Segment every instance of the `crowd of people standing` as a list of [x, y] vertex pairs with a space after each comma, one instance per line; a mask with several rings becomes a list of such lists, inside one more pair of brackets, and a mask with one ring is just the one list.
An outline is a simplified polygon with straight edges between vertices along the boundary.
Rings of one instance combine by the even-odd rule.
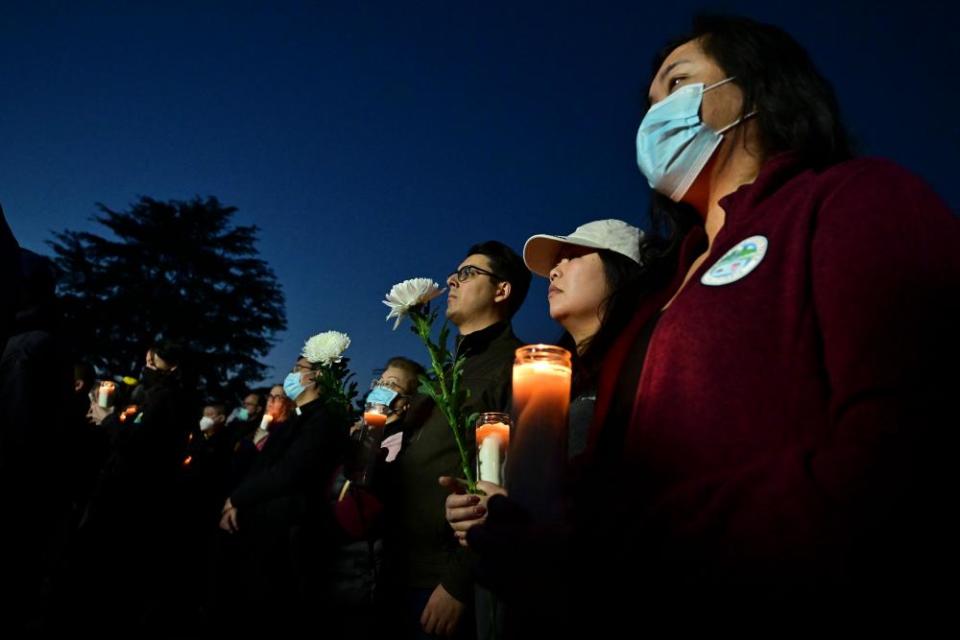
[[0, 266], [18, 301], [0, 320], [4, 348], [0, 382], [0, 482], [7, 507], [5, 592], [15, 625], [161, 632], [171, 637], [215, 633], [312, 633], [328, 637], [540, 637], [550, 633], [715, 625], [787, 624], [840, 616], [880, 623], [906, 615], [934, 618], [950, 611], [940, 578], [952, 575], [952, 434], [958, 422], [951, 405], [960, 316], [960, 222], [922, 181], [888, 160], [855, 157], [831, 89], [801, 46], [780, 29], [741, 18], [703, 17], [657, 55], [636, 140], [637, 164], [653, 191], [653, 227], [645, 231], [620, 219], [591, 220], [564, 236], [555, 228], [527, 239], [522, 255], [496, 239], [472, 244], [446, 280], [445, 316], [455, 328], [470, 412], [510, 412], [514, 352], [524, 344], [511, 327], [534, 276], [549, 279], [549, 309], [574, 364], [561, 515], [544, 522], [503, 486], [481, 481], [478, 494], [463, 492], [458, 449], [444, 414], [418, 390], [421, 363], [390, 357], [370, 389], [389, 408], [382, 448], [375, 446], [375, 481], [358, 481], [368, 433], [324, 386], [329, 364], [305, 349], [282, 384], [247, 394], [241, 407], [197, 395], [189, 374], [192, 355], [172, 341], [146, 345], [143, 369], [109, 409], [91, 395], [94, 373], [78, 362], [71, 375], [49, 314], [54, 282], [44, 259], [19, 250], [5, 224], [0, 225]]

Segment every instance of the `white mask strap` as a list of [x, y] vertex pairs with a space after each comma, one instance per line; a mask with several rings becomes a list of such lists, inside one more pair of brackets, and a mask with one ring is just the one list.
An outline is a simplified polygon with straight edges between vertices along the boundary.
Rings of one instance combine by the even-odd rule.
[[756, 115], [758, 112], [755, 110], [736, 120], [716, 132], [721, 135], [730, 129], [748, 119]]
[[721, 86], [734, 80], [736, 76], [732, 76], [717, 82], [711, 85], [704, 87], [702, 91], [705, 92], [713, 89], [717, 87]]

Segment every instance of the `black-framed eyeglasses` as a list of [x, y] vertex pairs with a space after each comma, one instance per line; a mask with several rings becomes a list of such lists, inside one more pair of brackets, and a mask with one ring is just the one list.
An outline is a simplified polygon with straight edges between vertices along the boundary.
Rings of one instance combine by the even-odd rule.
[[505, 279], [492, 272], [474, 265], [465, 265], [458, 270], [448, 275], [447, 280], [455, 278], [459, 284], [465, 282], [477, 275], [486, 275], [496, 280], [503, 281]]

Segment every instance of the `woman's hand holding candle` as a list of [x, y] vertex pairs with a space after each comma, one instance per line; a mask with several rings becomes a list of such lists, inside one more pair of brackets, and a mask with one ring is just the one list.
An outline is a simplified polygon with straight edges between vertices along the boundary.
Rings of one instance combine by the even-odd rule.
[[466, 494], [464, 484], [453, 477], [443, 476], [438, 479], [441, 485], [448, 489], [452, 493], [446, 498], [445, 511], [446, 519], [453, 530], [461, 546], [467, 547], [466, 535], [469, 529], [485, 521], [487, 513], [487, 502], [492, 495], [508, 495], [504, 487], [485, 481], [479, 481], [476, 487], [486, 495]]

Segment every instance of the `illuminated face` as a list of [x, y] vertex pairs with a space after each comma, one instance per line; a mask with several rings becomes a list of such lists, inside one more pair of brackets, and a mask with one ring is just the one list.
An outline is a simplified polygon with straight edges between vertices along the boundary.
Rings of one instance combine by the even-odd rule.
[[409, 396], [414, 394], [418, 388], [419, 382], [413, 374], [398, 367], [392, 366], [387, 368], [376, 382], [376, 384], [388, 387], [400, 394], [392, 403], [391, 408], [396, 414], [401, 414], [409, 405]]
[[275, 420], [282, 421], [287, 419], [291, 408], [291, 401], [287, 398], [282, 385], [276, 385], [271, 388], [268, 398], [267, 405], [267, 413], [271, 415]]
[[550, 283], [548, 294], [550, 316], [574, 336], [591, 336], [599, 330], [602, 318], [602, 304], [610, 294], [602, 261], [598, 253], [592, 249], [568, 246], [559, 253], [557, 265], [549, 272]]
[[457, 271], [447, 277], [448, 294], [446, 312], [446, 317], [457, 326], [462, 326], [489, 313], [494, 309], [499, 293], [502, 289], [502, 283], [493, 276], [489, 259], [485, 255], [473, 254], [461, 262]]

